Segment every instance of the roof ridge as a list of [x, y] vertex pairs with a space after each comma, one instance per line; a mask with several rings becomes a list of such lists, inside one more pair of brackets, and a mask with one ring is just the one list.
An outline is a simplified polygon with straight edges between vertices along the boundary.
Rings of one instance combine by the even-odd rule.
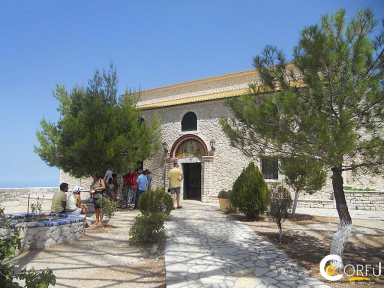
[[137, 106], [139, 110], [146, 110], [166, 107], [178, 105], [187, 104], [206, 101], [217, 100], [222, 100], [226, 98], [231, 97], [238, 96], [247, 93], [249, 90], [249, 88], [240, 88], [238, 89], [232, 90], [213, 93], [209, 94], [194, 96], [187, 97], [185, 98], [165, 100], [159, 102], [142, 104]]
[[219, 75], [193, 80], [174, 84], [168, 85], [163, 86], [141, 91], [141, 93], [152, 92], [158, 90], [162, 90], [169, 89], [182, 86], [187, 86], [191, 84], [195, 84], [195, 83], [211, 81], [218, 80], [221, 78], [226, 79], [224, 78], [228, 78], [242, 74], [248, 74], [257, 73], [259, 72], [255, 69], [251, 69], [247, 70], [236, 72]]

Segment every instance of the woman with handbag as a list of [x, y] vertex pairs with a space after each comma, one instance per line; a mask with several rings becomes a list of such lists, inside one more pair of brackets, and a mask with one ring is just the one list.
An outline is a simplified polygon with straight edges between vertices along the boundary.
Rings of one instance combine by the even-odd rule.
[[106, 188], [106, 186], [103, 178], [96, 174], [94, 174], [93, 176], [92, 174], [93, 182], [90, 188], [90, 193], [93, 195], [96, 218], [95, 226], [96, 225], [102, 225], [103, 213], [102, 207], [101, 206], [98, 202], [98, 200], [102, 198], [104, 196], [104, 192]]

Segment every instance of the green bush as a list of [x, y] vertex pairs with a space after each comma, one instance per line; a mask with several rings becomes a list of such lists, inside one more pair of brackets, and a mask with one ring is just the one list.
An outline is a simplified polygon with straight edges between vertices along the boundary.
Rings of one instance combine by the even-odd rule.
[[145, 192], [140, 196], [138, 205], [140, 210], [142, 214], [155, 213], [164, 213], [165, 215], [169, 215], [172, 209], [173, 205], [173, 201], [170, 194], [165, 192], [164, 187], [159, 187], [154, 190], [148, 191], [150, 192]]
[[279, 241], [281, 244], [282, 234], [282, 223], [289, 215], [289, 210], [292, 206], [293, 201], [291, 196], [288, 190], [281, 186], [273, 186], [270, 191], [270, 210], [269, 214], [272, 219], [277, 223], [279, 231]]
[[252, 161], [245, 170], [244, 169], [233, 185], [232, 192], [229, 199], [232, 205], [237, 208], [241, 212], [245, 214], [248, 219], [254, 219], [258, 218], [260, 214], [266, 211], [268, 204], [268, 188], [265, 182], [262, 174]]
[[164, 241], [166, 237], [164, 229], [164, 225], [165, 215], [164, 213], [149, 213], [145, 214], [141, 214], [135, 217], [134, 223], [131, 228], [129, 234], [130, 238], [128, 243], [135, 244], [142, 244], [155, 243], [159, 243]]
[[117, 204], [117, 203], [111, 200], [106, 197], [102, 197], [101, 199], [100, 197], [97, 201], [98, 204], [101, 205], [104, 215], [108, 217], [109, 218], [111, 218], [118, 209]]
[[129, 232], [130, 237], [129, 242], [132, 244], [136, 244], [159, 243], [164, 241], [166, 237], [164, 229], [164, 223], [166, 216], [170, 214], [173, 206], [173, 201], [169, 193], [166, 193], [164, 187], [159, 187], [152, 191], [145, 192], [140, 196], [138, 205], [142, 214], [139, 215], [135, 218], [134, 223]]

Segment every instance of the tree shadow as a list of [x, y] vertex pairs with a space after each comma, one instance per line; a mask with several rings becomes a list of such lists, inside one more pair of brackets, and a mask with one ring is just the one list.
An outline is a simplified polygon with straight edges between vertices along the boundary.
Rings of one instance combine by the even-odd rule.
[[[32, 266], [37, 270], [51, 268], [56, 276], [57, 286], [62, 287], [135, 287], [139, 286], [150, 287], [165, 287], [165, 280], [164, 261], [162, 253], [163, 249], [158, 249], [158, 253], [154, 255], [147, 246], [139, 247], [131, 247], [128, 242], [128, 231], [130, 220], [135, 216], [131, 215], [128, 217], [119, 218], [110, 225], [102, 228], [89, 231], [78, 240], [70, 244], [55, 246], [42, 250], [33, 250], [18, 256], [16, 262], [22, 268], [27, 265]], [[125, 221], [124, 229], [119, 229]]]
[[[284, 252], [262, 238], [247, 226], [229, 215], [225, 215], [213, 209], [207, 213], [201, 213], [202, 209], [208, 211], [207, 206], [187, 205], [185, 214], [171, 215], [167, 224], [169, 235], [166, 246], [166, 254], [167, 284], [176, 284], [180, 286], [184, 283], [192, 283], [205, 285], [206, 277], [210, 278], [211, 284], [220, 284], [224, 277], [235, 281], [244, 276], [247, 280], [252, 279], [253, 283], [262, 283], [267, 286], [271, 284], [277, 284], [286, 282], [297, 286], [310, 281], [306, 271], [289, 258]], [[182, 255], [188, 255], [187, 259]]]

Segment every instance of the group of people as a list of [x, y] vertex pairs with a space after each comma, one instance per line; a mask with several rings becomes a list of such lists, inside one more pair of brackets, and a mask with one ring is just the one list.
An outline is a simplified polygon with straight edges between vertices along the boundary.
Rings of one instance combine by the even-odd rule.
[[[122, 207], [126, 207], [130, 205], [134, 206], [134, 209], [138, 209], [138, 201], [143, 193], [152, 189], [152, 175], [151, 171], [147, 169], [143, 170], [139, 170], [131, 171], [123, 175], [122, 197], [121, 202]], [[112, 172], [112, 169], [108, 169], [103, 178], [96, 176], [97, 175], [92, 176], [94, 181], [91, 187], [91, 192], [95, 200], [98, 199], [99, 190], [106, 191], [105, 195], [109, 197], [113, 200], [116, 201], [119, 188], [119, 184], [117, 179], [117, 175]], [[177, 163], [174, 163], [174, 167], [170, 170], [168, 175], [169, 185], [169, 191], [172, 196], [175, 208], [183, 208], [180, 204], [180, 192], [181, 182], [183, 179], [183, 174]], [[100, 216], [102, 219], [102, 210], [100, 210]], [[102, 209], [96, 207], [99, 205], [95, 205], [95, 209]], [[93, 189], [96, 192], [92, 192]]]
[[[144, 170], [133, 171], [128, 173], [124, 175], [123, 200], [126, 205], [133, 204], [135, 209], [139, 208], [138, 207], [138, 201], [141, 195], [145, 192], [151, 190], [152, 180], [152, 173], [148, 169]], [[168, 192], [171, 193], [174, 205], [173, 209], [179, 208], [177, 209], [183, 208], [180, 204], [180, 192], [181, 182], [183, 179], [183, 174], [179, 167], [177, 163], [174, 163], [174, 167], [170, 170], [168, 174], [169, 186]]]
[[147, 169], [145, 170], [132, 171], [125, 174], [123, 178], [124, 179], [123, 183], [124, 183], [122, 192], [123, 196], [123, 203], [126, 205], [133, 205], [136, 210], [138, 207], [138, 201], [142, 193], [146, 192], [151, 190], [152, 180], [152, 172]]
[[82, 187], [75, 186], [72, 192], [68, 192], [70, 186], [66, 183], [60, 183], [60, 191], [55, 192], [52, 199], [51, 210], [53, 212], [61, 213], [65, 212], [69, 214], [74, 216], [87, 213], [88, 209], [86, 205], [81, 203], [80, 192]]
[[[92, 183], [89, 190], [95, 209], [95, 225], [102, 225], [103, 215], [102, 207], [98, 200], [104, 196], [108, 196], [113, 200], [117, 200], [117, 192], [118, 186], [117, 175], [108, 170], [105, 175], [104, 178], [96, 174], [92, 175], [93, 182]], [[51, 212], [64, 213], [75, 216], [83, 214], [85, 215], [88, 211], [88, 207], [84, 204], [81, 203], [81, 196], [80, 198], [81, 187], [75, 186], [72, 192], [68, 192], [69, 188], [68, 183], [60, 183], [60, 191], [55, 192], [52, 199]]]
[[[119, 186], [117, 174], [113, 173], [112, 169], [108, 169], [103, 177], [97, 174], [92, 175], [93, 182], [90, 187], [90, 194], [94, 204], [95, 212], [95, 225], [102, 225], [103, 215], [102, 207], [98, 200], [103, 197], [108, 197], [113, 201], [117, 201], [117, 197]], [[134, 209], [138, 209], [138, 201], [143, 193], [151, 190], [152, 180], [152, 173], [147, 169], [143, 170], [133, 171], [125, 174], [123, 178], [123, 185], [122, 194], [124, 203], [134, 205]], [[76, 185], [72, 192], [68, 192], [70, 186], [66, 183], [60, 183], [60, 191], [55, 192], [52, 199], [51, 211], [60, 213], [65, 212], [71, 215], [75, 215], [86, 214], [88, 210], [87, 206], [81, 203], [80, 193], [82, 188]], [[180, 205], [180, 188], [183, 177], [182, 171], [178, 167], [176, 162], [173, 167], [169, 172], [168, 176], [170, 188], [168, 190], [172, 196], [175, 208], [183, 208]]]

